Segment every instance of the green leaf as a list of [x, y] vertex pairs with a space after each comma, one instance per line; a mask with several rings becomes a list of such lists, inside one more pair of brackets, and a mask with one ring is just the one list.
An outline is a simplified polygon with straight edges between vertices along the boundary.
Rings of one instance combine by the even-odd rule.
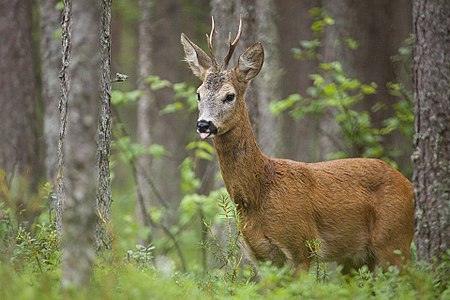
[[335, 95], [337, 92], [336, 84], [332, 83], [327, 85], [323, 88], [324, 95], [325, 94], [327, 96]]
[[315, 39], [311, 40], [304, 40], [300, 41], [300, 44], [302, 48], [309, 49], [314, 49], [320, 46], [320, 41], [318, 39]]
[[55, 9], [59, 11], [62, 11], [64, 8], [64, 1], [58, 1], [55, 6]]
[[346, 79], [342, 82], [342, 88], [345, 90], [354, 90], [360, 87], [361, 85], [360, 81], [356, 79], [350, 79], [352, 80]]
[[287, 98], [283, 100], [276, 101], [272, 101], [269, 103], [269, 107], [273, 115], [278, 115], [292, 107], [295, 103], [301, 100], [303, 98], [298, 94], [292, 94]]
[[376, 87], [377, 87], [375, 83], [370, 84], [372, 85], [367, 85], [363, 84], [361, 87], [361, 89], [362, 93], [367, 95], [370, 94], [375, 94], [376, 92]]
[[155, 91], [160, 89], [172, 86], [172, 84], [170, 81], [161, 79], [159, 76], [155, 76], [153, 75], [148, 77], [143, 81], [148, 84], [149, 84], [151, 89]]
[[325, 84], [325, 79], [319, 74], [311, 74], [309, 77], [312, 79], [315, 86], [319, 86], [323, 84], [324, 82]]
[[204, 150], [209, 153], [214, 154], [215, 152], [215, 150], [213, 146], [207, 142], [205, 141], [192, 141], [194, 142], [190, 142], [186, 147], [187, 150], [201, 149]]
[[214, 157], [210, 154], [203, 150], [199, 149], [195, 152], [196, 157], [202, 159], [210, 161], [212, 161]]
[[324, 30], [324, 26], [326, 25], [324, 21], [322, 20], [318, 20], [314, 22], [313, 22], [311, 26], [311, 30], [315, 33], [322, 33]]
[[114, 90], [113, 90], [111, 94], [111, 102], [113, 105], [120, 106], [126, 103], [125, 95], [122, 91]]
[[335, 20], [332, 18], [328, 16], [325, 16], [323, 20], [326, 25], [333, 25], [335, 24]]
[[127, 102], [136, 102], [142, 96], [143, 92], [140, 90], [137, 89], [126, 93], [126, 98]]
[[163, 147], [165, 146], [158, 144], [153, 144], [149, 146], [148, 150], [151, 155], [156, 158], [160, 158], [164, 156], [169, 156], [170, 154], [170, 152]]
[[164, 108], [160, 111], [160, 113], [161, 115], [175, 112], [184, 109], [184, 104], [181, 102], [176, 102], [169, 104]]
[[347, 47], [348, 47], [353, 50], [357, 49], [359, 47], [359, 43], [355, 40], [351, 38], [347, 38], [343, 41], [346, 43]]

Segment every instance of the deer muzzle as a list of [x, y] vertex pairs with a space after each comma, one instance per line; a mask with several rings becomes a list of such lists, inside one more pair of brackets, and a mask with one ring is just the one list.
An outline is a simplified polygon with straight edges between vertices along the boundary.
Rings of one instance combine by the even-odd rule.
[[199, 120], [197, 123], [197, 131], [202, 139], [210, 138], [214, 137], [217, 133], [217, 127], [210, 121], [203, 120]]

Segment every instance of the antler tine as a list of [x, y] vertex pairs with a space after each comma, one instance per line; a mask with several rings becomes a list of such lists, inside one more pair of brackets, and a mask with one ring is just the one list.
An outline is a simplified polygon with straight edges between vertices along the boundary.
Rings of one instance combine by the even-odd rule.
[[212, 25], [212, 27], [210, 35], [206, 34], [208, 47], [211, 55], [211, 58], [213, 67], [217, 69], [217, 62], [214, 54], [213, 45], [213, 40], [216, 32], [215, 29], [215, 23], [213, 15], [211, 19]]
[[229, 35], [229, 49], [227, 54], [224, 59], [223, 64], [223, 69], [226, 69], [234, 51], [239, 41], [242, 31], [242, 17], [240, 17], [238, 32], [235, 39], [231, 43], [231, 32]]

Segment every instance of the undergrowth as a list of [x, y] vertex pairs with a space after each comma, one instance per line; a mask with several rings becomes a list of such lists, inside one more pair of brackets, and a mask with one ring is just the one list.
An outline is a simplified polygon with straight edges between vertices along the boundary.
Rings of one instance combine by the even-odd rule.
[[[90, 287], [86, 290], [62, 290], [60, 285], [61, 275], [61, 255], [58, 244], [54, 219], [44, 213], [36, 219], [35, 223], [27, 228], [20, 226], [13, 232], [7, 233], [13, 242], [8, 246], [11, 253], [8, 257], [4, 257], [0, 267], [0, 289], [3, 299], [136, 299], [247, 299], [256, 297], [264, 299], [323, 299], [331, 297], [338, 299], [450, 299], [450, 250], [441, 263], [432, 265], [417, 261], [410, 262], [402, 274], [395, 266], [384, 272], [377, 270], [375, 276], [365, 267], [355, 271], [352, 277], [341, 277], [340, 267], [329, 267], [319, 256], [320, 242], [313, 240], [306, 243], [314, 262], [309, 273], [300, 274], [298, 278], [293, 276], [292, 269], [287, 266], [279, 268], [267, 263], [260, 264], [256, 275], [254, 267], [246, 262], [240, 247], [239, 229], [246, 225], [241, 223], [238, 210], [226, 196], [217, 193], [216, 198], [220, 211], [218, 217], [206, 222], [205, 229], [209, 233], [207, 240], [197, 246], [197, 250], [207, 249], [214, 261], [209, 269], [192, 268], [187, 272], [182, 272], [175, 268], [169, 272], [157, 265], [154, 245], [131, 245], [126, 251], [115, 242], [112, 250], [98, 253]], [[0, 222], [6, 229], [11, 220], [4, 217]], [[0, 210], [4, 213], [6, 207], [2, 206]]]
[[[346, 280], [341, 277], [337, 270], [330, 271], [327, 281], [318, 283], [314, 274], [302, 274], [299, 279], [293, 279], [288, 268], [278, 268], [265, 264], [260, 267], [260, 282], [238, 280], [234, 282], [224, 281], [221, 276], [204, 275], [189, 273], [174, 273], [169, 276], [163, 275], [156, 269], [152, 267], [142, 269], [137, 264], [121, 261], [111, 264], [109, 260], [104, 260], [100, 258], [96, 265], [94, 276], [90, 288], [86, 291], [73, 292], [69, 294], [63, 292], [59, 285], [60, 275], [58, 264], [40, 273], [30, 270], [24, 272], [18, 271], [10, 264], [0, 264], [0, 289], [2, 293], [2, 299], [83, 299], [95, 297], [95, 299], [237, 299], [248, 299], [256, 297], [266, 299], [326, 299], [330, 298], [339, 299], [449, 299], [450, 295], [447, 278], [447, 288], [443, 290], [437, 286], [437, 279], [429, 267], [410, 266], [405, 274], [400, 274], [395, 267], [384, 273], [379, 273], [374, 277], [365, 267], [352, 277]], [[448, 260], [445, 267], [448, 273]]]

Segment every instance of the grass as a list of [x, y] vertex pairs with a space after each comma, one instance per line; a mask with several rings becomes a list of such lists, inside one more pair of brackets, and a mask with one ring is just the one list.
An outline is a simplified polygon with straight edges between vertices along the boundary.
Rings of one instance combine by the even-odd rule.
[[303, 274], [297, 279], [292, 278], [290, 270], [286, 268], [276, 268], [266, 264], [261, 265], [259, 282], [251, 281], [251, 273], [248, 267], [241, 268], [239, 280], [233, 282], [227, 281], [222, 270], [213, 268], [207, 273], [198, 272], [163, 274], [149, 264], [145, 266], [136, 262], [127, 260], [125, 253], [118, 253], [114, 251], [106, 256], [100, 256], [96, 262], [91, 285], [86, 291], [74, 290], [63, 291], [60, 286], [60, 266], [56, 264], [42, 270], [34, 268], [32, 264], [22, 264], [18, 270], [13, 263], [0, 263], [0, 287], [3, 299], [147, 299], [251, 299], [256, 297], [264, 299], [323, 299], [332, 297], [338, 299], [450, 299], [449, 278], [449, 261], [445, 262], [433, 272], [430, 267], [421, 264], [409, 265], [404, 274], [400, 274], [396, 268], [392, 268], [387, 272], [373, 275], [363, 268], [349, 278], [342, 278], [338, 269], [328, 271], [327, 280], [318, 282], [314, 270], [309, 274]]

